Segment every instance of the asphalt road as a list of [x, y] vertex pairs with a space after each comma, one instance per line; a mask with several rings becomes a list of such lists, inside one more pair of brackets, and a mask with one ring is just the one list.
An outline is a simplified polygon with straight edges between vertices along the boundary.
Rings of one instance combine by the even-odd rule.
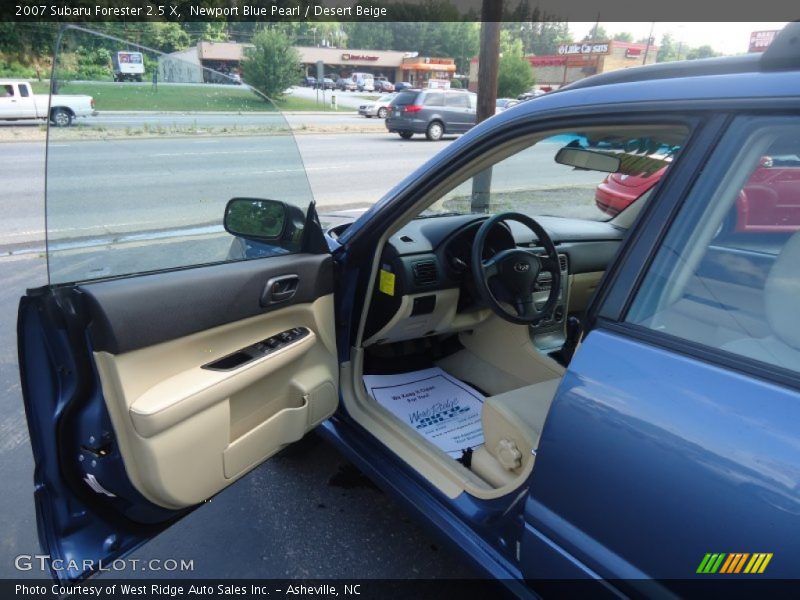
[[[142, 203], [147, 203], [147, 220], [156, 228], [159, 220], [201, 223], [220, 219], [225, 199], [249, 192], [261, 197], [309, 200], [309, 187], [320, 207], [369, 206], [406, 175], [451, 142], [428, 143], [422, 138], [405, 141], [388, 134], [307, 134], [295, 136], [299, 154], [288, 136], [241, 137], [161, 138], [143, 140], [67, 141], [52, 143], [51, 208], [59, 214], [50, 229], [87, 229], [102, 221], [104, 230], [122, 231], [131, 218], [142, 221]], [[0, 162], [4, 184], [4, 214], [0, 224], [0, 255], [22, 245], [41, 245], [44, 238], [44, 144], [36, 142], [0, 143]], [[107, 213], [111, 205], [114, 215]]]

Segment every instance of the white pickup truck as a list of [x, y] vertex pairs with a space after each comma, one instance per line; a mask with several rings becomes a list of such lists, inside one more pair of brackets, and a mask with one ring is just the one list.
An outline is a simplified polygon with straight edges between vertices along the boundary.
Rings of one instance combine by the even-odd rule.
[[52, 95], [52, 100], [48, 94], [34, 94], [30, 83], [22, 80], [0, 79], [0, 120], [49, 119], [53, 125], [60, 127], [69, 126], [75, 117], [83, 117], [97, 114], [94, 99], [87, 95]]

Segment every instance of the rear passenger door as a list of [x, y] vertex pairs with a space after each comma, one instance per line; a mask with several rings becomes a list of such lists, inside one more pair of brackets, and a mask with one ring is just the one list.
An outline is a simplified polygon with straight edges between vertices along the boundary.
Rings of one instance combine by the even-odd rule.
[[[800, 548], [800, 443], [800, 319], [796, 318], [800, 289], [800, 233], [783, 220], [770, 231], [736, 231], [738, 201], [761, 169], [764, 157], [800, 155], [800, 120], [795, 116], [754, 116], [735, 118], [682, 202], [668, 196], [681, 185], [668, 177], [622, 262], [609, 277], [612, 283], [598, 305], [597, 321], [570, 364], [545, 425], [526, 511], [526, 532], [522, 550], [527, 577], [614, 579], [627, 592], [653, 594], [660, 585], [680, 594], [687, 579], [733, 575], [763, 579], [797, 577]], [[688, 182], [700, 156], [684, 155], [675, 175]], [[653, 250], [652, 239], [675, 206], [680, 207], [663, 240]], [[800, 195], [800, 187], [778, 186], [779, 203]], [[648, 577], [665, 580], [657, 584], [635, 580]]]
[[[122, 86], [131, 109], [101, 137], [78, 137], [65, 129], [51, 129], [48, 136], [46, 217], [49, 284], [20, 299], [18, 339], [22, 386], [35, 462], [35, 496], [40, 537], [55, 577], [66, 580], [83, 578], [149, 539], [330, 416], [338, 404], [338, 366], [335, 342], [332, 262], [314, 214], [311, 192], [299, 153], [286, 122], [268, 101], [243, 85], [204, 85], [205, 74], [224, 80], [227, 76], [153, 52], [146, 63], [159, 70], [159, 86]], [[61, 36], [63, 47], [115, 48], [126, 42], [70, 27]], [[86, 93], [102, 100], [107, 81], [71, 81], [59, 58], [54, 69], [63, 93]], [[239, 109], [225, 114], [204, 111], [221, 105]]]
[[444, 100], [445, 108], [448, 120], [447, 131], [453, 133], [464, 133], [475, 123], [475, 112], [470, 106], [468, 94], [464, 92], [451, 92], [449, 91], [444, 93]]

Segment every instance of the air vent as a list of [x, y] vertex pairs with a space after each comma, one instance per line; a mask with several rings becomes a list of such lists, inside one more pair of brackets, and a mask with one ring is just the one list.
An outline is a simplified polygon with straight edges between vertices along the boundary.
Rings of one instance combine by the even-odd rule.
[[[568, 270], [568, 261], [567, 256], [563, 254], [558, 254], [560, 269], [563, 272]], [[539, 256], [542, 258], [547, 258], [547, 255], [543, 254]]]
[[438, 276], [436, 263], [431, 260], [414, 262], [412, 266], [413, 271], [414, 283], [417, 285], [431, 285], [437, 281]]

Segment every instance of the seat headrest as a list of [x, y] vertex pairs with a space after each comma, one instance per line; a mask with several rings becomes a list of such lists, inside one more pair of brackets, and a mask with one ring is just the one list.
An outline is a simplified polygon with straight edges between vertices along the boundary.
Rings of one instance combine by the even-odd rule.
[[768, 275], [765, 287], [765, 309], [768, 322], [775, 335], [788, 345], [796, 349], [800, 349], [800, 232], [796, 232], [788, 241], [777, 258]]

